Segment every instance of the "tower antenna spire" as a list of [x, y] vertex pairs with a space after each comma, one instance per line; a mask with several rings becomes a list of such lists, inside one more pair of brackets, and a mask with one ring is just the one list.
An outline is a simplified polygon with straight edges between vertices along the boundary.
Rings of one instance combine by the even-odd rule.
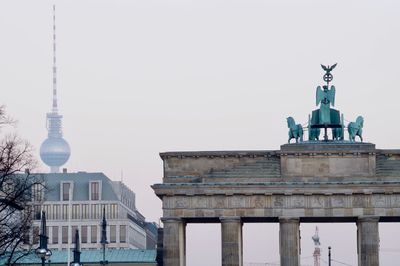
[[54, 173], [58, 173], [61, 166], [65, 164], [68, 160], [71, 153], [70, 148], [68, 143], [62, 136], [62, 115], [58, 114], [57, 91], [57, 77], [56, 44], [56, 15], [55, 13], [56, 9], [54, 4], [53, 7], [53, 41], [52, 39], [53, 47], [53, 62], [52, 66], [53, 82], [53, 96], [52, 107], [51, 112], [47, 113], [46, 118], [46, 126], [48, 131], [48, 135], [47, 139], [43, 142], [40, 148], [40, 156], [42, 160], [46, 165], [50, 166], [50, 172]]
[[56, 55], [56, 8], [54, 4], [53, 7], [53, 97], [52, 110], [53, 112], [57, 112], [58, 111], [57, 94], [57, 74]]

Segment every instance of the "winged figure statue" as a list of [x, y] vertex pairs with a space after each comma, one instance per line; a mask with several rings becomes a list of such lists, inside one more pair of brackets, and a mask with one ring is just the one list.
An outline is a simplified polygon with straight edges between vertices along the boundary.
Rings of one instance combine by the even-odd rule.
[[336, 90], [334, 86], [331, 86], [330, 89], [325, 85], [322, 90], [321, 86], [318, 86], [316, 90], [316, 103], [317, 107], [320, 103], [321, 104], [319, 114], [319, 123], [322, 124], [329, 124], [331, 123], [330, 110], [330, 105], [334, 106], [335, 100], [335, 94]]

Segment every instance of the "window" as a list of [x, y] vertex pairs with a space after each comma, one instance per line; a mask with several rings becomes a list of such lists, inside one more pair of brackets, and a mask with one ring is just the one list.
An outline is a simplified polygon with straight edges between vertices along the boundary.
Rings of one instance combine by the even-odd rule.
[[79, 211], [80, 207], [79, 209], [80, 205], [79, 204], [75, 204], [73, 205], [72, 206], [72, 219], [80, 219]]
[[62, 242], [63, 244], [67, 244], [68, 242], [68, 226], [62, 226]]
[[98, 204], [94, 204], [92, 205], [91, 206], [91, 219], [99, 219], [100, 217], [100, 211], [99, 209], [100, 205]]
[[68, 206], [67, 204], [63, 204], [62, 207], [62, 218], [63, 220], [67, 220], [69, 219], [68, 214]]
[[25, 230], [23, 233], [23, 244], [32, 244], [28, 241], [30, 241], [30, 235], [28, 230]]
[[100, 199], [99, 194], [99, 182], [92, 182], [90, 183], [91, 189], [91, 198], [89, 199], [94, 200], [98, 200]]
[[91, 228], [91, 243], [97, 243], [97, 227], [96, 225], [92, 225]]
[[81, 226], [81, 243], [87, 243], [87, 226]]
[[61, 219], [60, 218], [60, 205], [53, 205], [53, 218], [57, 220]]
[[46, 219], [48, 220], [50, 220], [54, 219], [52, 217], [52, 213], [51, 209], [52, 209], [50, 205], [44, 205], [43, 208], [44, 209], [46, 214]]
[[72, 231], [71, 235], [72, 239], [72, 243], [75, 243], [75, 236], [76, 232], [78, 229], [78, 227], [76, 226], [72, 226]]
[[58, 226], [53, 226], [52, 229], [52, 244], [58, 244]]
[[34, 213], [33, 211], [34, 219], [36, 220], [40, 220], [41, 218], [41, 206], [39, 205], [34, 205]]
[[120, 225], [120, 243], [126, 243], [126, 225]]
[[100, 211], [101, 217], [102, 219], [103, 215], [103, 210], [105, 210], [106, 219], [110, 218], [109, 215], [110, 211], [109, 209], [109, 205], [107, 204], [102, 204], [101, 207]]
[[112, 219], [116, 219], [117, 217], [117, 204], [111, 204], [111, 208], [110, 217]]
[[32, 188], [33, 196], [33, 201], [43, 201], [44, 197], [43, 188], [42, 184], [38, 183], [34, 183], [36, 184], [33, 184]]
[[110, 243], [116, 243], [116, 225], [110, 225]]
[[39, 228], [38, 226], [34, 226], [33, 229], [33, 244], [38, 244], [39, 242]]
[[71, 184], [66, 182], [64, 183], [62, 183], [62, 199], [63, 201], [67, 201], [70, 200], [70, 190]]
[[89, 205], [87, 204], [83, 204], [82, 207], [82, 219], [89, 219]]

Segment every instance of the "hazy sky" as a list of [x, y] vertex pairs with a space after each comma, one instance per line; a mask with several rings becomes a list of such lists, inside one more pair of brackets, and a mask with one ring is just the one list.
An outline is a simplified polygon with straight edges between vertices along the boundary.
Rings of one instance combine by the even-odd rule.
[[[72, 155], [66, 166], [70, 172], [79, 171], [103, 172], [116, 181], [122, 178], [136, 193], [138, 207], [149, 220], [157, 220], [161, 215], [161, 203], [149, 186], [162, 181], [162, 163], [158, 152], [181, 150], [227, 150], [276, 149], [287, 140], [286, 116], [292, 115], [298, 123], [306, 123], [308, 114], [315, 108], [315, 86], [321, 85], [323, 72], [318, 64], [339, 64], [333, 73], [336, 87], [336, 105], [350, 122], [360, 115], [365, 117], [364, 136], [366, 141], [375, 143], [378, 148], [400, 148], [399, 119], [400, 1], [300, 0], [259, 1], [255, 0], [175, 0], [92, 0], [38, 1], [0, 0], [0, 77], [1, 103], [7, 105], [7, 111], [19, 121], [17, 132], [32, 143], [38, 151], [41, 143], [46, 137], [45, 114], [51, 109], [52, 3], [57, 5], [57, 31], [59, 108], [63, 118], [64, 135], [72, 150]], [[220, 265], [220, 227], [216, 225], [188, 225], [188, 266]], [[244, 260], [251, 262], [278, 262], [278, 224], [246, 224], [244, 228]], [[320, 224], [325, 262], [327, 258], [327, 245], [332, 245], [335, 259], [356, 266], [356, 228], [354, 224]], [[381, 266], [396, 266], [400, 258], [399, 244], [400, 224], [385, 224], [381, 227]], [[302, 224], [302, 263], [311, 266], [313, 224]], [[39, 170], [47, 172], [47, 167], [41, 164]]]

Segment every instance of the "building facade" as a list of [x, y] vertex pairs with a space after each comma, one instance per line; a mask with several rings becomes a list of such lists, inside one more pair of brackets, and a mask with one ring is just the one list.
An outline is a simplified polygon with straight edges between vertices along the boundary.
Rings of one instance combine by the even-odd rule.
[[38, 241], [41, 209], [46, 212], [48, 241], [50, 250], [67, 250], [69, 245], [71, 249], [74, 239], [71, 237], [77, 228], [79, 231], [82, 250], [93, 250], [101, 248], [101, 222], [104, 209], [107, 222], [107, 249], [155, 249], [155, 245], [149, 245], [154, 237], [153, 230], [148, 229], [150, 223], [146, 222], [144, 217], [135, 207], [135, 193], [120, 181], [112, 181], [102, 173], [88, 173], [84, 172], [70, 173], [60, 173], [40, 174], [45, 188], [44, 193], [39, 189], [33, 189], [33, 212], [34, 220], [31, 235], [31, 243], [37, 245]]

